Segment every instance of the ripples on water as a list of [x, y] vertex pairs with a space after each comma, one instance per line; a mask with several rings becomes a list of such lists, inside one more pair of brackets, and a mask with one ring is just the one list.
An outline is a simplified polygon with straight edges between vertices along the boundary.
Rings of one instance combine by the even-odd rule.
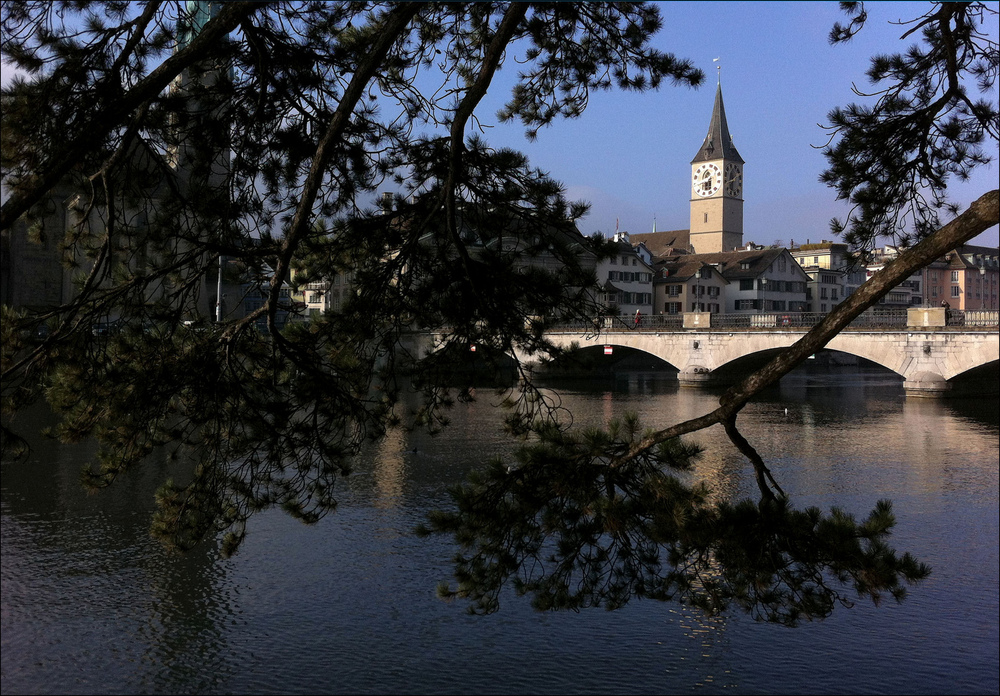
[[[799, 505], [838, 506], [864, 516], [880, 497], [892, 497], [899, 522], [893, 542], [933, 565], [934, 573], [904, 604], [856, 608], [793, 630], [753, 623], [738, 612], [714, 618], [659, 602], [636, 602], [619, 612], [537, 613], [513, 596], [491, 617], [468, 617], [462, 604], [436, 600], [435, 584], [448, 578], [451, 547], [444, 538], [416, 539], [411, 531], [431, 508], [447, 505], [446, 487], [505, 447], [488, 394], [475, 405], [455, 407], [452, 426], [440, 437], [395, 433], [343, 484], [341, 508], [316, 526], [305, 527], [276, 512], [254, 519], [246, 545], [235, 559], [219, 560], [215, 548], [201, 548], [183, 557], [167, 554], [147, 536], [152, 490], [167, 471], [158, 465], [95, 497], [83, 495], [76, 478], [86, 452], [41, 441], [28, 465], [2, 468], [2, 693], [654, 693], [998, 693], [998, 430], [996, 401], [935, 402], [904, 400], [900, 383], [880, 374], [793, 373], [744, 411], [739, 423]], [[561, 385], [561, 395], [579, 423], [600, 423], [634, 409], [651, 425], [662, 426], [705, 412], [716, 403], [712, 393], [683, 389], [653, 374], [630, 374], [603, 385]], [[692, 437], [707, 448], [695, 475], [706, 479], [720, 496], [739, 497], [753, 493], [747, 466], [714, 428]]]

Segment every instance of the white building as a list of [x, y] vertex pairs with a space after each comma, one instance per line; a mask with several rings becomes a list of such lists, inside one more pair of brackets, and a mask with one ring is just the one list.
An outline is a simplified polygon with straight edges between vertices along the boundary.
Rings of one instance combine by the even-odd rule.
[[[633, 316], [637, 311], [646, 316], [653, 312], [653, 267], [631, 243], [627, 232], [619, 232], [614, 239], [618, 253], [610, 259], [597, 262], [596, 271], [601, 290], [598, 300], [606, 309], [606, 313]], [[648, 250], [642, 247], [648, 256]]]

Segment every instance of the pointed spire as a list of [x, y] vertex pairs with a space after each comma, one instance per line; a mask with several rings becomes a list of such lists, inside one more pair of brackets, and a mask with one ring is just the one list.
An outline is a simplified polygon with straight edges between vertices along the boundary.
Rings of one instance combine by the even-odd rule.
[[724, 159], [740, 163], [744, 163], [733, 143], [728, 127], [724, 108], [720, 81], [717, 87], [716, 97], [708, 133], [703, 144], [699, 150], [692, 163], [711, 160]]

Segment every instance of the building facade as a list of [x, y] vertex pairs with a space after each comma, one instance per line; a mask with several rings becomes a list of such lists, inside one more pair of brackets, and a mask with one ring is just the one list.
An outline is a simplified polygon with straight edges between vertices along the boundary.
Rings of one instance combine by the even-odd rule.
[[717, 268], [700, 260], [694, 255], [676, 257], [658, 262], [654, 276], [654, 313], [672, 315], [688, 312], [699, 312], [720, 313], [725, 310], [726, 289], [729, 283]]
[[627, 232], [616, 233], [614, 240], [617, 246], [617, 254], [612, 258], [598, 262], [596, 268], [597, 277], [602, 289], [598, 299], [608, 313], [631, 316], [638, 312], [646, 316], [653, 312], [653, 267], [645, 260], [645, 254], [632, 245]]
[[824, 240], [820, 243], [808, 243], [792, 247], [789, 251], [809, 277], [806, 298], [806, 311], [824, 313], [830, 311], [851, 294], [866, 280], [865, 268], [855, 261], [850, 252], [848, 245]]
[[998, 298], [998, 286], [1000, 282], [1000, 248], [964, 245], [931, 263], [920, 272], [924, 293], [922, 297], [924, 306], [942, 306], [946, 303], [950, 308], [959, 310], [1000, 309]]
[[[671, 313], [679, 299], [672, 299], [671, 294], [686, 292], [683, 311], [698, 311], [719, 313], [806, 312], [806, 292], [810, 278], [785, 248], [766, 248], [749, 245], [746, 249], [740, 251], [672, 256], [658, 259], [656, 282], [657, 287], [655, 313]], [[682, 285], [695, 287], [693, 298], [690, 289], [681, 289]]]

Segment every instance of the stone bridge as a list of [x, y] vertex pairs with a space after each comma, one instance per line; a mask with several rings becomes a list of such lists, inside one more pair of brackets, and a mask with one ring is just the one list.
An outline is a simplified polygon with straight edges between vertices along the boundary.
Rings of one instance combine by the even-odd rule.
[[[904, 330], [847, 330], [832, 339], [825, 347], [872, 361], [902, 376], [907, 395], [937, 397], [948, 395], [957, 382], [967, 386], [974, 383], [972, 391], [997, 390], [996, 371], [1000, 354], [1000, 336], [994, 331], [970, 330], [940, 330], [925, 328], [909, 328]], [[678, 380], [682, 385], [695, 386], [716, 381], [729, 381], [745, 376], [768, 361], [781, 349], [794, 344], [808, 329], [738, 330], [693, 329], [678, 331], [660, 331], [642, 328], [630, 331], [602, 331], [585, 335], [571, 329], [548, 332], [547, 336], [556, 346], [587, 348], [628, 347], [654, 356], [679, 369]], [[991, 383], [975, 379], [989, 374]]]
[[[556, 346], [614, 354], [615, 347], [632, 349], [656, 357], [677, 369], [680, 385], [697, 386], [718, 382], [735, 382], [767, 363], [778, 351], [793, 344], [826, 315], [816, 314], [711, 315], [704, 313], [689, 313], [684, 315], [643, 317], [637, 326], [627, 319], [606, 317], [587, 327], [552, 327], [545, 334]], [[824, 347], [874, 362], [902, 376], [907, 396], [935, 397], [998, 393], [1000, 357], [1000, 313], [996, 310], [958, 312], [935, 308], [914, 308], [893, 314], [884, 312], [865, 313]], [[433, 349], [447, 340], [448, 332], [413, 334], [415, 352]], [[525, 365], [538, 361], [538, 356], [516, 355]]]

